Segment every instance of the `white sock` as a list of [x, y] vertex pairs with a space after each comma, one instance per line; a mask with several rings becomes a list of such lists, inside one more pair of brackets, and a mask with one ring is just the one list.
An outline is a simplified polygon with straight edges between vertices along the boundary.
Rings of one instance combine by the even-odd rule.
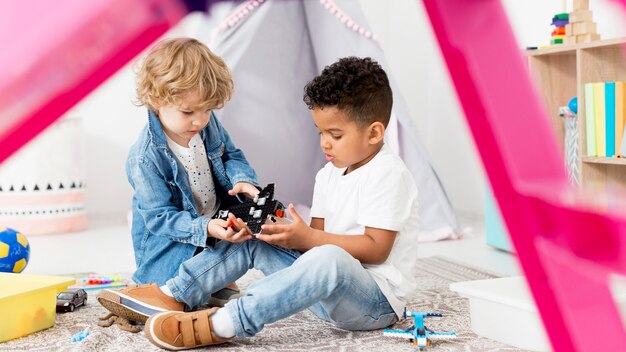
[[164, 285], [160, 287], [160, 290], [165, 294], [171, 297], [174, 297], [171, 291], [167, 285]]
[[225, 308], [219, 308], [210, 318], [213, 331], [217, 336], [224, 339], [231, 338], [235, 336], [235, 329], [229, 314]]

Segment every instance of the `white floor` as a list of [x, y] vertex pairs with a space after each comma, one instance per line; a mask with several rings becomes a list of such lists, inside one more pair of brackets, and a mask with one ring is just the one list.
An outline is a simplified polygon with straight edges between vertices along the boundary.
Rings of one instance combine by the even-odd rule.
[[123, 216], [117, 216], [104, 219], [89, 219], [88, 231], [62, 234], [27, 236], [31, 247], [30, 260], [23, 273], [43, 275], [57, 275], [92, 272], [101, 274], [128, 273], [135, 271], [134, 256], [129, 228], [125, 221]]
[[[24, 272], [29, 274], [58, 275], [73, 273], [95, 272], [100, 274], [127, 273], [133, 272], [135, 268], [133, 251], [129, 228], [121, 215], [107, 219], [91, 220], [87, 231], [76, 233], [34, 236], [28, 237], [31, 247], [31, 253], [30, 260]], [[472, 227], [471, 233], [460, 240], [443, 241], [431, 243], [420, 243], [417, 255], [421, 257], [440, 255], [505, 276], [519, 275], [520, 271], [515, 256], [488, 246], [485, 242], [484, 225], [479, 221], [472, 221], [464, 220], [461, 224]]]

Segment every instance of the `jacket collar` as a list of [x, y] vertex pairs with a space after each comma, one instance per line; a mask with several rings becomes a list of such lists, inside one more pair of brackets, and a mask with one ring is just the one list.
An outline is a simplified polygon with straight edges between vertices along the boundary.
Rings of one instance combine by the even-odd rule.
[[155, 144], [160, 147], [167, 147], [167, 141], [161, 124], [155, 112], [149, 109], [148, 112], [148, 126], [149, 132]]

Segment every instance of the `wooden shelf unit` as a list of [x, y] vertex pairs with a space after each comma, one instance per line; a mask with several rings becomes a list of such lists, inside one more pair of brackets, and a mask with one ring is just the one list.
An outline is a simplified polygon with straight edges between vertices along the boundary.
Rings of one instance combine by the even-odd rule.
[[543, 97], [552, 124], [556, 130], [560, 145], [563, 146], [564, 128], [564, 123], [558, 113], [559, 107], [566, 106], [571, 98], [578, 96], [578, 118], [580, 174], [581, 185], [616, 185], [626, 186], [626, 159], [621, 158], [591, 157], [586, 156], [586, 141], [584, 88], [586, 83], [599, 82], [626, 81], [626, 63], [625, 50], [626, 38], [619, 38], [569, 45], [558, 45], [548, 48], [530, 51], [526, 52], [530, 72], [535, 82], [539, 94]]

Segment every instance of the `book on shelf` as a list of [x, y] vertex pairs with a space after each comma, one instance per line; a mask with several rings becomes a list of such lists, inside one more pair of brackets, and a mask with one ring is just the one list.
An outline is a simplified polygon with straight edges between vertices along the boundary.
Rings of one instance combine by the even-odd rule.
[[624, 131], [622, 140], [621, 141], [621, 147], [619, 151], [619, 155], [623, 157], [626, 157], [626, 131]]
[[615, 110], [615, 82], [605, 82], [605, 149], [606, 157], [613, 157], [615, 154], [615, 132], [616, 126], [615, 119], [616, 121]]
[[594, 100], [593, 83], [585, 83], [585, 116], [587, 117], [585, 122], [586, 134], [586, 156], [596, 156], [595, 126], [594, 115]]
[[615, 150], [617, 155], [626, 156], [626, 153], [622, 152], [623, 139], [624, 133], [624, 129], [626, 126], [626, 89], [625, 82], [615, 82], [615, 117], [616, 115], [615, 124]]
[[595, 82], [594, 85], [594, 114], [593, 118], [595, 122], [596, 155], [596, 156], [605, 157], [606, 155], [606, 143], [605, 110], [605, 82]]
[[586, 156], [611, 157], [620, 155], [626, 157], [626, 82], [593, 82], [584, 84], [585, 114], [585, 118]]

